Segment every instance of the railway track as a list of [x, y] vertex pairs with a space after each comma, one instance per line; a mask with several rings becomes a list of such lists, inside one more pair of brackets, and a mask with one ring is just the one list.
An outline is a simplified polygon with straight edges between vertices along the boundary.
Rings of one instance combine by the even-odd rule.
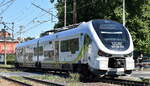
[[61, 84], [55, 83], [54, 83], [46, 81], [33, 78], [29, 77], [22, 77], [31, 81], [33, 81], [39, 83], [41, 83], [45, 85], [54, 86], [66, 86]]
[[137, 81], [126, 80], [118, 79], [105, 78], [101, 78], [97, 81], [100, 82], [107, 83], [120, 85], [127, 86], [150, 86], [150, 83]]
[[[27, 80], [29, 83], [24, 82], [21, 80], [12, 79], [12, 78], [4, 76], [0, 76], [1, 78], [14, 83], [18, 84], [20, 86], [37, 86], [37, 85], [40, 86], [64, 86], [66, 85], [57, 84], [59, 83], [54, 83], [50, 82], [37, 79], [28, 77], [21, 77], [25, 79], [23, 80]], [[31, 84], [28, 84], [32, 82], [35, 82]], [[35, 84], [36, 82], [36, 85]]]
[[8, 77], [2, 76], [0, 76], [1, 78], [15, 83], [22, 86], [33, 86], [31, 84], [25, 83], [21, 81], [13, 79]]
[[[150, 83], [136, 81], [126, 80], [119, 79], [105, 78], [100, 78], [96, 80], [96, 82], [100, 82], [114, 84], [126, 86], [150, 86]], [[32, 78], [28, 77], [22, 77], [25, 79], [30, 81], [34, 81], [34, 82], [43, 84], [53, 86], [65, 86], [60, 84], [59, 84], [45, 81]], [[10, 78], [6, 77], [4, 77], [0, 76], [1, 77], [4, 79], [17, 83], [22, 84], [27, 84], [24, 86], [33, 86], [29, 84], [28, 84], [15, 80], [11, 80]], [[15, 68], [5, 68], [8, 69], [15, 70]]]

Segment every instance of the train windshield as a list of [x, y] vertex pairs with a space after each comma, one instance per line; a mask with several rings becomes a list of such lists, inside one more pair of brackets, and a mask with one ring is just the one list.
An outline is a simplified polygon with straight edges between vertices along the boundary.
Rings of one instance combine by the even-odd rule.
[[93, 21], [93, 26], [96, 32], [100, 39], [107, 48], [113, 50], [126, 50], [129, 46], [129, 37], [127, 32], [125, 28], [120, 24], [115, 22], [115, 23], [111, 21], [112, 22], [109, 22], [105, 23], [101, 21], [102, 22], [97, 21]]

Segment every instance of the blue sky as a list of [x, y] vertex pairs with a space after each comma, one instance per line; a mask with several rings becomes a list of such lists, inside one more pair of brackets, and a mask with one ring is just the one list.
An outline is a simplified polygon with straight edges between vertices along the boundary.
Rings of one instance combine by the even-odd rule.
[[[45, 12], [40, 10], [40, 9], [35, 7], [31, 4], [34, 3], [39, 6], [45, 9], [46, 10], [51, 11], [55, 16], [57, 12], [54, 5], [55, 5], [56, 1], [56, 0], [55, 1], [55, 3], [50, 3], [49, 0], [14, 0], [14, 2], [9, 6], [7, 10], [6, 10], [1, 14], [2, 11], [7, 8], [7, 5], [9, 5], [11, 2], [7, 4], [3, 6], [2, 5], [3, 4], [11, 0], [0, 0], [0, 3], [1, 3], [0, 6], [0, 17], [3, 17], [2, 21], [10, 23], [13, 22], [15, 23], [15, 33], [14, 31], [15, 38], [19, 37], [20, 35], [19, 36], [18, 32], [20, 28], [18, 27], [23, 26], [24, 26], [23, 31], [21, 32], [23, 32], [21, 36], [24, 37], [37, 37], [35, 38], [39, 37], [40, 33], [48, 30], [53, 29], [54, 24], [56, 23], [57, 19], [53, 17], [53, 21], [55, 21], [56, 22], [52, 22], [51, 19], [52, 16], [50, 14], [46, 13]], [[44, 23], [42, 24], [37, 21], [49, 21]], [[1, 26], [0, 24], [1, 29], [3, 28], [2, 24]], [[10, 25], [8, 24], [9, 27], [11, 27], [11, 23]], [[11, 32], [9, 29], [8, 31], [11, 33]], [[2, 3], [4, 1], [6, 2]]]

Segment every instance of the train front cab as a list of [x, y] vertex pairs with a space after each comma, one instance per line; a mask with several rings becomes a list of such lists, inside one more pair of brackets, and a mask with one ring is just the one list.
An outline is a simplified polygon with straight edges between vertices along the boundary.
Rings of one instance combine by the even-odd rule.
[[97, 40], [96, 42], [101, 42], [100, 45], [101, 48], [98, 48], [97, 46], [97, 50], [94, 52], [97, 52], [97, 55], [95, 60], [95, 64], [94, 64], [96, 68], [91, 70], [98, 74], [113, 75], [121, 75], [130, 74], [134, 68], [133, 51], [133, 45], [131, 36], [125, 27], [121, 26], [123, 25], [116, 22], [104, 20], [105, 21], [100, 20], [96, 20], [92, 22], [93, 27], [96, 33], [100, 40], [99, 41]]
[[117, 75], [123, 75], [132, 73], [132, 71], [134, 68], [134, 60], [130, 57], [104, 57], [101, 56], [97, 57], [96, 61], [96, 65], [98, 65], [94, 68], [92, 68], [92, 71], [97, 74], [100, 75], [112, 75], [110, 76]]

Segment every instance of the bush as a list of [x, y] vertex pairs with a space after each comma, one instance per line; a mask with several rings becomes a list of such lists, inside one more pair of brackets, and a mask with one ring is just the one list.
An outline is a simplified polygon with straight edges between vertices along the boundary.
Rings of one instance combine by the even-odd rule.
[[7, 55], [7, 64], [14, 64], [15, 60], [15, 54], [11, 54]]

